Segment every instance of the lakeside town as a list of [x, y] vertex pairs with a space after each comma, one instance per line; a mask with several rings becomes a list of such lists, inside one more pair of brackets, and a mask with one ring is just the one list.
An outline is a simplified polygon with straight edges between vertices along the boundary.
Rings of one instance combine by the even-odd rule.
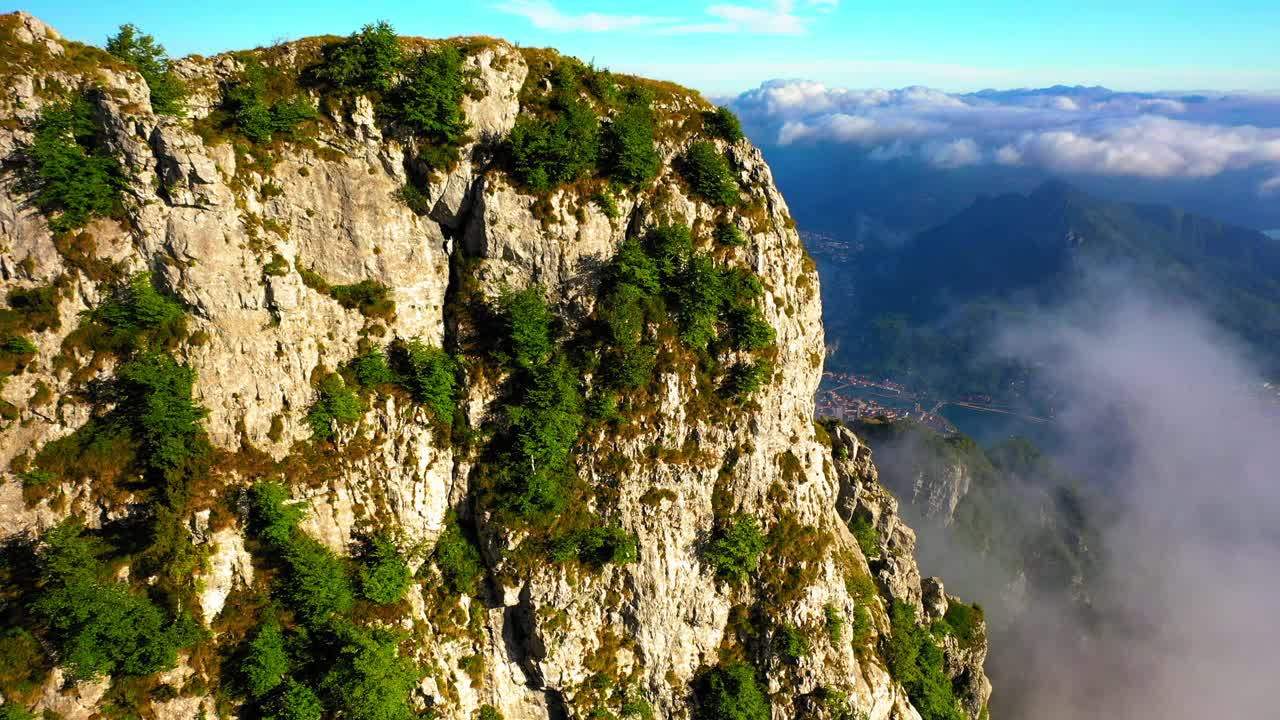
[[877, 418], [891, 420], [911, 420], [941, 432], [956, 432], [955, 426], [938, 412], [940, 405], [927, 410], [922, 403], [926, 400], [921, 396], [910, 391], [903, 385], [886, 378], [875, 378], [869, 375], [863, 375], [825, 371], [815, 399], [817, 416], [851, 420]]

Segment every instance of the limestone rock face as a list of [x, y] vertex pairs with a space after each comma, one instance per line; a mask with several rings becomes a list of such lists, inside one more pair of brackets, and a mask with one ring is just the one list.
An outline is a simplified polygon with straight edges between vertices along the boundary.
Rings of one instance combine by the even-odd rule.
[[[202, 488], [213, 510], [186, 519], [200, 554], [198, 612], [219, 644], [238, 592], [270, 581], [254, 564], [242, 489], [285, 466], [294, 496], [307, 504], [302, 530], [341, 554], [370, 527], [391, 528], [416, 567], [424, 562], [452, 512], [467, 513], [478, 457], [433, 428], [424, 408], [396, 394], [373, 400], [359, 423], [338, 428], [331, 453], [315, 447], [308, 418], [319, 374], [336, 369], [369, 344], [415, 338], [440, 347], [460, 320], [451, 301], [461, 283], [491, 301], [507, 291], [540, 285], [566, 324], [584, 323], [594, 310], [603, 268], [624, 240], [662, 222], [689, 225], [704, 244], [723, 211], [691, 195], [675, 164], [693, 138], [674, 129], [710, 105], [690, 92], [660, 103], [660, 176], [640, 189], [618, 192], [614, 218], [573, 185], [538, 198], [520, 189], [498, 163], [495, 145], [515, 124], [531, 56], [501, 41], [484, 41], [464, 50], [471, 92], [462, 104], [471, 137], [448, 172], [422, 172], [414, 142], [389, 130], [366, 98], [323, 108], [313, 138], [272, 144], [269, 160], [198, 128], [218, 106], [221, 85], [242, 67], [235, 55], [183, 59], [174, 68], [188, 85], [187, 118], [156, 117], [140, 75], [102, 64], [76, 75], [57, 63], [20, 72], [0, 108], [0, 149], [10, 155], [30, 140], [27, 122], [53, 97], [53, 84], [86, 90], [109, 147], [122, 159], [128, 189], [123, 220], [98, 220], [74, 237], [55, 237], [8, 173], [0, 179], [0, 291], [59, 283], [58, 325], [32, 333], [38, 360], [2, 387], [16, 417], [0, 426], [0, 506], [5, 536], [35, 536], [70, 515], [94, 527], [147, 512], [129, 493], [103, 494], [89, 478], [61, 478], [58, 487], [27, 495], [10, 465], [84, 426], [93, 410], [79, 391], [114, 368], [67, 339], [111, 287], [81, 255], [112, 262], [119, 276], [149, 270], [157, 285], [185, 305], [191, 339], [173, 352], [196, 372], [195, 400], [208, 411], [201, 424], [221, 457], [224, 487]], [[752, 612], [759, 645], [746, 651], [766, 681], [775, 719], [849, 711], [872, 720], [920, 717], [877, 653], [890, 601], [907, 602], [925, 619], [947, 606], [940, 583], [925, 592], [913, 557], [915, 538], [878, 478], [868, 450], [847, 430], [815, 431], [812, 402], [821, 373], [823, 342], [818, 280], [760, 152], [746, 141], [716, 141], [737, 175], [751, 218], [737, 220], [747, 243], [717, 250], [721, 261], [751, 270], [763, 285], [762, 312], [777, 335], [773, 377], [743, 408], [707, 413], [695, 367], [674, 366], [658, 376], [655, 408], [620, 432], [591, 430], [575, 450], [578, 474], [587, 485], [611, 488], [610, 505], [590, 509], [638, 537], [639, 558], [595, 571], [549, 563], [515, 569], [502, 556], [522, 539], [475, 516], [491, 579], [442, 613], [423, 582], [411, 589], [403, 625], [417, 638], [416, 659], [428, 669], [414, 700], [443, 716], [464, 720], [491, 704], [510, 720], [588, 715], [587, 699], [601, 668], [636, 685], [661, 717], [689, 717], [695, 677], [718, 662]], [[783, 544], [749, 584], [720, 581], [702, 557], [723, 503], [771, 528], [795, 528], [806, 540]], [[151, 712], [156, 718], [214, 716], [223, 707], [211, 699], [217, 664], [197, 664]], [[315, 275], [332, 286], [373, 281], [390, 289], [395, 313], [371, 319], [316, 287]], [[82, 53], [33, 17], [17, 14], [9, 37], [36, 57]], [[476, 428], [496, 411], [497, 380], [472, 370], [463, 384], [460, 412]], [[103, 693], [79, 687], [48, 690], [36, 705], [68, 718], [87, 717]], [[966, 710], [976, 719], [986, 705], [982, 648], [955, 667], [979, 700]], [[799, 627], [809, 638], [809, 652], [790, 660], [769, 649], [773, 633]], [[861, 648], [824, 627], [862, 613], [871, 619], [870, 637]], [[867, 517], [878, 537], [878, 557], [865, 557], [848, 524]], [[411, 175], [426, 176], [425, 205], [410, 209], [398, 196]], [[870, 574], [879, 588], [872, 598], [851, 591], [851, 579]], [[284, 63], [307, 49], [301, 42], [271, 51]], [[32, 402], [41, 386], [53, 401]]]

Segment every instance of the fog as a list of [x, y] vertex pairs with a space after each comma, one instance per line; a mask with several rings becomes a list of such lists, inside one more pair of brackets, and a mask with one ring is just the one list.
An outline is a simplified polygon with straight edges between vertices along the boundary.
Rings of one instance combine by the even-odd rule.
[[1183, 719], [1276, 717], [1276, 655], [1280, 639], [1280, 417], [1277, 400], [1261, 391], [1261, 379], [1232, 340], [1189, 304], [1153, 292], [1133, 290], [1131, 281], [1110, 277], [1088, 285], [1068, 306], [1032, 313], [1029, 320], [1004, 330], [992, 352], [1036, 366], [1046, 381], [1064, 389], [1056, 412], [1062, 439], [1055, 455], [1073, 474], [1099, 489], [1106, 512], [1104, 573], [1088, 589], [1094, 612], [1085, 614], [1067, 593], [1032, 593], [1021, 615], [1000, 605], [1010, 578], [993, 564], [923, 530], [920, 540], [925, 572], [943, 575], [950, 591], [983, 601], [994, 627], [988, 667], [995, 685], [994, 716], [1006, 720], [1061, 720], [1082, 718]]

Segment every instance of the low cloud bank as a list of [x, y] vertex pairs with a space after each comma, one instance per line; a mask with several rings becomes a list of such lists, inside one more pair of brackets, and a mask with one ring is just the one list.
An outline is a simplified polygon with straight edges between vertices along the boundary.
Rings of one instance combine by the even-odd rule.
[[742, 94], [730, 102], [759, 141], [787, 145], [824, 142], [857, 146], [883, 158], [913, 155], [943, 168], [985, 164], [1033, 166], [1056, 172], [1151, 178], [1208, 178], [1231, 170], [1262, 169], [1269, 177], [1256, 187], [1260, 194], [1280, 193], [1280, 98], [1259, 96], [1163, 95], [1113, 92], [1102, 88], [1065, 87], [956, 94], [920, 87], [885, 90], [850, 90], [802, 80], [774, 80]]
[[[1234, 342], [1193, 307], [1166, 296], [1134, 290], [1132, 279], [1109, 279], [1083, 291], [1080, 303], [1032, 314], [1027, 323], [1006, 329], [997, 345], [1000, 355], [1037, 366], [1054, 386], [1065, 389], [1058, 417], [1064, 437], [1060, 458], [1079, 476], [1097, 485], [1106, 499], [1104, 574], [1088, 589], [1094, 611], [1083, 615], [1069, 593], [1035, 596], [1010, 627], [995, 634], [989, 666], [996, 686], [998, 711], [1008, 718], [1038, 720], [1256, 718], [1274, 715], [1274, 654], [1280, 642], [1280, 576], [1280, 405]], [[921, 543], [932, 557], [926, 571], [943, 573], [953, 591], [974, 593], [990, 607], [998, 604], [1002, 587], [982, 558], [922, 532]], [[973, 578], [955, 577], [973, 567]]]

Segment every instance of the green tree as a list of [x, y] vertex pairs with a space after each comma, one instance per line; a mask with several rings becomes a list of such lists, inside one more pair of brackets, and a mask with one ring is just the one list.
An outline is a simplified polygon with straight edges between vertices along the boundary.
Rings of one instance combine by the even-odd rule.
[[179, 644], [177, 626], [146, 596], [134, 593], [125, 585], [109, 579], [107, 569], [98, 559], [99, 545], [77, 524], [69, 521], [47, 532], [38, 562], [40, 595], [31, 608], [47, 622], [57, 651], [58, 661], [76, 678], [90, 678], [106, 674], [122, 676], [140, 676], [171, 668], [175, 663]]
[[598, 569], [607, 564], [626, 564], [634, 562], [639, 558], [638, 538], [617, 524], [612, 524], [571, 532], [557, 539], [551, 545], [550, 556], [556, 562], [565, 562], [575, 559], [584, 564]]
[[895, 600], [890, 609], [890, 633], [885, 643], [883, 654], [891, 676], [903, 685], [909, 698], [924, 720], [963, 720], [965, 716], [958, 706], [950, 680], [945, 673], [943, 653], [933, 641], [929, 631], [916, 623], [915, 609], [904, 603]]
[[701, 139], [691, 144], [680, 165], [681, 172], [685, 179], [689, 183], [694, 195], [710, 202], [715, 205], [732, 205], [737, 203], [739, 189], [732, 172], [726, 160], [713, 143]]
[[316, 117], [316, 111], [305, 98], [299, 96], [270, 98], [269, 84], [280, 75], [279, 69], [269, 68], [253, 57], [243, 59], [244, 67], [239, 81], [227, 87], [224, 93], [224, 108], [229, 113], [233, 126], [252, 142], [260, 144], [269, 142], [276, 136], [293, 137], [298, 124]]
[[724, 245], [734, 247], [746, 245], [746, 238], [743, 232], [734, 223], [726, 221], [722, 221], [717, 223], [714, 233], [714, 238], [716, 242]]
[[596, 166], [599, 143], [599, 121], [590, 107], [575, 98], [567, 101], [559, 113], [550, 119], [521, 114], [509, 135], [507, 144], [510, 158], [510, 168], [517, 181], [533, 191], [546, 191], [589, 174]]
[[[646, 295], [655, 295], [661, 292], [663, 277], [658, 265], [640, 242], [632, 238], [625, 239], [609, 265], [608, 276], [610, 282], [616, 285], [631, 285]], [[690, 249], [693, 241], [690, 235], [688, 240]]]
[[364, 388], [371, 388], [396, 382], [397, 377], [388, 364], [386, 356], [381, 349], [375, 346], [362, 353], [351, 361], [350, 368], [357, 382]]
[[758, 686], [753, 669], [745, 663], [734, 663], [712, 669], [701, 679], [698, 689], [698, 720], [768, 720], [770, 713], [768, 699]]
[[553, 314], [540, 288], [533, 286], [519, 292], [508, 295], [502, 300], [509, 351], [512, 359], [518, 368], [529, 370], [545, 363], [553, 354], [552, 332]]
[[84, 227], [92, 218], [113, 214], [119, 204], [123, 182], [118, 162], [101, 141], [91, 105], [83, 97], [77, 96], [70, 100], [45, 106], [33, 128], [33, 140], [21, 152], [20, 189], [32, 193], [32, 202], [47, 216], [49, 227], [55, 232], [61, 233]]
[[117, 34], [108, 38], [105, 48], [108, 53], [133, 65], [143, 77], [149, 88], [153, 111], [158, 114], [175, 115], [182, 112], [182, 101], [186, 93], [185, 85], [171, 72], [170, 62], [162, 45], [156, 42], [153, 36], [144, 34], [133, 24], [121, 25]]
[[209, 447], [200, 423], [207, 413], [191, 400], [196, 373], [188, 366], [180, 364], [167, 354], [152, 351], [144, 353], [119, 366], [111, 395], [117, 403], [117, 411], [131, 424], [134, 435], [142, 441], [146, 461], [152, 469], [165, 473], [176, 471], [208, 453]]
[[323, 685], [342, 715], [353, 720], [413, 720], [416, 716], [409, 698], [418, 681], [419, 671], [410, 659], [398, 655], [395, 635], [382, 631], [370, 631], [353, 627], [345, 627], [338, 632], [342, 642], [338, 656], [333, 659], [333, 669], [325, 676]]
[[749, 574], [758, 568], [760, 556], [764, 549], [766, 540], [755, 517], [743, 514], [735, 516], [715, 534], [703, 556], [720, 577], [736, 582], [744, 581]]
[[624, 184], [639, 185], [655, 177], [662, 165], [654, 143], [654, 118], [649, 96], [642, 96], [631, 99], [613, 119], [603, 134], [603, 160], [609, 176]]
[[325, 621], [333, 615], [347, 612], [354, 604], [354, 595], [346, 564], [325, 546], [301, 532], [295, 532], [284, 550], [285, 559], [289, 566], [287, 585], [287, 597], [291, 606], [308, 622], [314, 624]]
[[278, 622], [272, 620], [261, 626], [253, 640], [249, 642], [240, 670], [247, 694], [253, 698], [262, 698], [282, 684], [291, 667], [290, 659], [286, 649], [283, 629]]
[[766, 358], [761, 358], [753, 361], [741, 361], [731, 366], [724, 388], [724, 392], [731, 397], [742, 400], [754, 394], [767, 385], [773, 376], [774, 368], [773, 363]]
[[712, 136], [732, 143], [741, 140], [744, 136], [740, 121], [734, 113], [726, 107], [721, 106], [712, 111], [704, 112], [704, 126]]
[[680, 272], [675, 290], [682, 341], [691, 347], [704, 350], [717, 336], [717, 323], [725, 296], [725, 291], [722, 274], [710, 257], [702, 253], [694, 253], [684, 265]]
[[790, 663], [796, 663], [810, 652], [810, 641], [803, 631], [790, 624], [785, 624], [775, 630], [773, 641], [775, 652], [786, 661]]
[[417, 339], [392, 344], [392, 361], [401, 383], [413, 396], [414, 400], [426, 406], [441, 428], [448, 428], [453, 424], [455, 408], [459, 365], [450, 354], [439, 348], [429, 346]]
[[321, 700], [311, 688], [293, 680], [289, 680], [285, 685], [285, 689], [269, 705], [268, 712], [264, 714], [264, 720], [321, 720], [324, 716], [324, 707]]
[[279, 548], [283, 548], [291, 541], [297, 526], [305, 516], [305, 507], [302, 503], [292, 502], [289, 492], [284, 486], [273, 482], [259, 482], [251, 487], [249, 493], [249, 504], [254, 532]]
[[679, 275], [688, 259], [693, 253], [693, 237], [688, 227], [680, 225], [663, 225], [650, 229], [645, 237], [646, 251], [655, 263], [663, 290], [673, 288], [679, 280]]
[[417, 54], [408, 62], [403, 80], [396, 86], [391, 98], [390, 111], [394, 118], [428, 140], [432, 147], [423, 157], [432, 168], [442, 168], [457, 158], [457, 147], [464, 141], [468, 125], [462, 110], [462, 101], [467, 92], [467, 81], [460, 52], [450, 44]]
[[345, 308], [357, 310], [367, 317], [389, 317], [394, 311], [394, 302], [391, 298], [391, 288], [374, 280], [366, 279], [355, 283], [329, 286], [329, 294]]
[[379, 604], [389, 605], [398, 602], [403, 598], [411, 583], [411, 575], [405, 558], [391, 538], [384, 534], [377, 534], [368, 538], [361, 554], [359, 574], [362, 594], [368, 599]]
[[325, 46], [322, 63], [312, 71], [315, 79], [340, 91], [385, 92], [391, 89], [394, 76], [402, 65], [403, 55], [399, 38], [390, 24], [384, 20], [373, 24], [368, 24], [344, 40]]
[[339, 374], [331, 373], [324, 376], [320, 381], [317, 388], [317, 398], [308, 413], [307, 419], [312, 431], [313, 439], [319, 441], [329, 441], [334, 435], [334, 422], [345, 425], [359, 421], [364, 414], [365, 406], [360, 398], [343, 380]]
[[12, 701], [7, 701], [0, 704], [0, 720], [36, 720], [36, 716], [24, 707]]
[[445, 582], [454, 593], [473, 595], [477, 592], [479, 580], [483, 577], [485, 570], [479, 551], [466, 535], [455, 514], [449, 513], [444, 530], [437, 540], [432, 557]]
[[506, 420], [514, 437], [518, 459], [519, 474], [515, 479], [509, 503], [521, 514], [527, 516], [558, 511], [565, 503], [564, 488], [570, 476], [572, 449], [584, 424], [583, 409], [576, 376], [561, 357], [528, 370], [523, 380], [523, 398], [517, 403], [507, 407]]

